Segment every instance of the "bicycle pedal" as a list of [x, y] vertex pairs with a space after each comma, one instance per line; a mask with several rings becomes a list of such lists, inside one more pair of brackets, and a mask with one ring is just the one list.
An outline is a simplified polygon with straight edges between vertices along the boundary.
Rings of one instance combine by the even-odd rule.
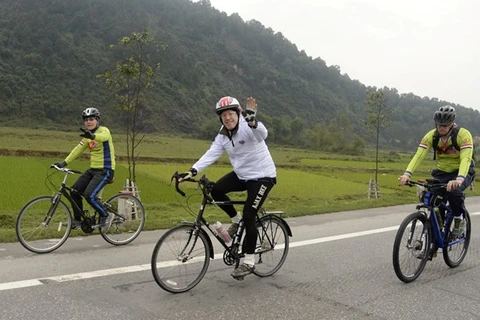
[[244, 280], [244, 276], [237, 276], [239, 277], [232, 276], [235, 280], [242, 281]]

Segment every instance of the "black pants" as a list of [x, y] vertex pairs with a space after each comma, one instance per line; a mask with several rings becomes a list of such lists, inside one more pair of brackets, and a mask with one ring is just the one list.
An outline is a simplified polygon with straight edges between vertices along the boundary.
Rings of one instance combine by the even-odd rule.
[[[448, 200], [454, 216], [461, 216], [466, 210], [464, 200], [465, 202], [465, 196], [464, 191], [473, 181], [475, 177], [475, 173], [473, 161], [469, 171], [464, 181], [457, 189], [450, 192], [446, 192], [444, 196], [446, 200]], [[432, 170], [432, 171], [432, 177], [442, 183], [448, 183], [448, 181], [457, 179], [458, 171], [449, 173], [436, 169]]]
[[[245, 253], [249, 254], [253, 254], [255, 249], [257, 237], [257, 232], [255, 222], [255, 218], [256, 214], [261, 207], [270, 191], [276, 183], [276, 178], [268, 178], [268, 177], [255, 180], [244, 181], [239, 179], [235, 172], [232, 171], [218, 180], [212, 188], [211, 194], [214, 200], [219, 201], [229, 201], [230, 199], [226, 194], [230, 192], [247, 191], [247, 197], [246, 202], [243, 208], [243, 218], [246, 234]], [[237, 215], [237, 212], [233, 205], [220, 205], [220, 208], [228, 214], [232, 218]]]
[[77, 192], [71, 192], [71, 196], [73, 200], [78, 207], [73, 206], [75, 220], [80, 220], [83, 215], [83, 210], [82, 193], [89, 204], [105, 218], [108, 215], [98, 201], [97, 196], [105, 185], [113, 181], [114, 174], [114, 170], [98, 169], [87, 169], [77, 180], [72, 187]]

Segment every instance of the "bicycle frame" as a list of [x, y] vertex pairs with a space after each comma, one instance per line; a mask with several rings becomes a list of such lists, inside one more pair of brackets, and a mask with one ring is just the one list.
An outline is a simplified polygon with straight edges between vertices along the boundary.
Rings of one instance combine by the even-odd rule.
[[[439, 248], [443, 248], [449, 245], [453, 245], [462, 240], [457, 238], [457, 240], [449, 243], [445, 236], [446, 234], [442, 226], [449, 226], [453, 218], [452, 209], [442, 201], [438, 206], [433, 206], [429, 204], [430, 199], [434, 194], [428, 190], [424, 198], [424, 204], [417, 206], [417, 210], [418, 209], [424, 208], [428, 210], [427, 219], [429, 219], [431, 228], [432, 228], [434, 239], [432, 239], [432, 243], [434, 242]], [[435, 212], [435, 208], [445, 211], [445, 218], [443, 222], [439, 221], [436, 213]]]
[[[66, 184], [67, 179], [69, 174], [81, 174], [81, 172], [76, 170], [68, 169], [68, 171], [64, 171], [65, 174], [59, 189], [53, 200], [53, 205], [46, 217], [46, 226], [53, 215], [52, 214], [56, 209], [62, 197], [62, 196], [66, 198], [71, 205], [74, 212], [76, 211], [74, 210], [83, 211], [72, 198], [70, 194], [73, 192], [79, 194], [83, 197], [85, 196]], [[119, 216], [117, 212], [110, 209], [103, 201], [99, 201], [105, 210], [114, 215], [118, 217]], [[70, 216], [72, 213], [70, 211]]]
[[445, 263], [452, 268], [458, 267], [464, 259], [467, 253], [471, 235], [471, 224], [468, 210], [464, 214], [464, 226], [462, 232], [453, 233], [455, 229], [454, 216], [451, 207], [442, 196], [448, 184], [432, 179], [425, 181], [408, 181], [406, 185], [411, 186], [417, 185], [417, 191], [421, 204], [416, 206], [416, 211], [406, 216], [398, 228], [393, 247], [393, 265], [395, 273], [400, 280], [406, 283], [411, 282], [418, 278], [423, 271], [428, 260], [431, 260], [437, 256], [437, 250], [441, 249]]
[[[152, 273], [157, 284], [163, 289], [172, 293], [186, 292], [196, 286], [206, 274], [210, 261], [215, 257], [211, 237], [206, 229], [221, 243], [225, 250], [223, 254], [223, 261], [226, 265], [238, 268], [241, 258], [245, 256], [243, 243], [245, 227], [243, 219], [239, 221], [239, 226], [230, 246], [220, 236], [210, 225], [202, 215], [208, 205], [226, 205], [245, 204], [247, 201], [216, 201], [209, 195], [215, 182], [210, 182], [204, 175], [198, 180], [191, 178], [186, 179], [176, 171], [172, 177], [175, 181], [175, 187], [178, 193], [188, 200], [185, 193], [179, 189], [179, 183], [183, 181], [189, 181], [197, 184], [203, 195], [200, 207], [193, 222], [185, 222], [181, 225], [175, 226], [160, 237], [153, 250], [151, 262]], [[267, 212], [261, 207], [255, 217], [255, 230], [257, 237], [253, 256], [256, 261], [252, 273], [259, 277], [267, 277], [276, 273], [284, 263], [289, 249], [289, 238], [293, 235], [286, 221], [277, 215], [284, 212], [278, 211]], [[233, 272], [232, 277], [237, 280], [243, 280], [245, 275], [238, 275]]]
[[[50, 185], [49, 189], [53, 191], [53, 195], [35, 197], [26, 203], [20, 211], [17, 217], [15, 230], [20, 243], [28, 250], [37, 253], [46, 253], [58, 249], [68, 238], [72, 229], [80, 229], [85, 233], [92, 233], [95, 229], [99, 229], [101, 236], [109, 243], [115, 245], [125, 245], [134, 240], [140, 234], [145, 222], [145, 210], [140, 200], [133, 195], [120, 193], [112, 196], [104, 202], [99, 197], [99, 202], [110, 215], [108, 225], [104, 225], [97, 221], [98, 214], [96, 209], [92, 214], [82, 211], [81, 206], [76, 204], [72, 198], [73, 192], [84, 198], [86, 197], [66, 184], [68, 175], [81, 172], [66, 168], [60, 168], [53, 165], [49, 167], [65, 173], [59, 188], [56, 182], [51, 181], [52, 174], [47, 174], [47, 180]], [[82, 212], [81, 222], [73, 224], [74, 212]], [[70, 205], [62, 199], [64, 195]], [[72, 209], [75, 210], [72, 215]]]
[[[206, 232], [202, 227], [203, 224], [220, 243], [231, 257], [236, 258], [241, 258], [243, 254], [238, 253], [238, 246], [244, 231], [244, 225], [243, 220], [241, 220], [236, 234], [233, 238], [230, 246], [223, 240], [215, 230], [211, 228], [209, 222], [204, 219], [203, 214], [207, 206], [222, 205], [243, 205], [247, 202], [244, 200], [216, 201], [209, 195], [209, 189], [211, 182], [203, 175], [199, 180], [191, 179], [185, 180], [188, 181], [198, 183], [201, 189], [203, 196], [201, 204], [196, 217], [192, 225], [200, 232]], [[178, 193], [185, 197], [185, 193], [180, 189], [178, 179], [176, 178], [175, 187]], [[292, 236], [291, 230], [287, 223], [280, 217], [276, 216], [285, 226], [289, 235]], [[213, 245], [209, 237], [207, 236], [209, 243], [212, 260], [214, 255]], [[259, 212], [267, 212], [262, 208], [260, 208], [255, 217], [257, 223], [260, 221]], [[272, 243], [272, 240], [267, 236], [268, 240]], [[261, 224], [263, 229], [265, 227]], [[266, 213], [269, 214], [274, 214], [270, 213]]]
[[[423, 198], [423, 203], [417, 206], [417, 210], [423, 208], [428, 210], [428, 214], [423, 211], [430, 222], [430, 226], [432, 230], [434, 238], [431, 243], [434, 244], [439, 248], [445, 248], [449, 246], [453, 246], [465, 240], [462, 238], [456, 239], [452, 241], [446, 238], [446, 233], [443, 229], [444, 226], [450, 226], [451, 223], [454, 217], [451, 209], [449, 205], [442, 201], [437, 205], [433, 204], [432, 197], [438, 195], [430, 190], [426, 190], [425, 195]], [[443, 223], [439, 221], [435, 211], [436, 208], [445, 212], [445, 216], [443, 219]], [[419, 183], [413, 183], [414, 185]]]
[[[239, 204], [237, 205], [245, 204], [246, 201], [237, 200], [227, 201], [215, 201], [207, 194], [205, 190], [203, 190], [203, 199], [193, 224], [197, 232], [207, 232], [201, 226], [205, 226], [208, 231], [213, 235], [224, 248], [228, 254], [236, 260], [238, 253], [238, 245], [241, 239], [240, 238], [243, 233], [244, 229], [243, 220], [240, 221], [239, 227], [236, 234], [233, 238], [230, 247], [219, 234], [214, 229], [210, 227], [210, 223], [203, 218], [203, 214], [207, 206], [220, 205], [232, 205]], [[207, 237], [211, 253], [210, 258], [213, 259], [214, 257], [214, 253], [213, 244], [208, 236]], [[230, 263], [234, 263], [235, 261], [230, 260]], [[258, 214], [256, 218], [258, 221]], [[239, 259], [242, 256], [238, 256]]]
[[[67, 179], [69, 174], [80, 173], [79, 171], [71, 170], [69, 171], [65, 171], [65, 174], [60, 187], [57, 192], [53, 199], [52, 204], [42, 224], [46, 226], [48, 226], [53, 215], [53, 214], [56, 210], [61, 200], [62, 196], [65, 196], [72, 206], [76, 206], [77, 207], [79, 211], [80, 209], [77, 204], [73, 201], [70, 195], [67, 191], [75, 191], [65, 183]], [[71, 211], [70, 214], [71, 216]]]

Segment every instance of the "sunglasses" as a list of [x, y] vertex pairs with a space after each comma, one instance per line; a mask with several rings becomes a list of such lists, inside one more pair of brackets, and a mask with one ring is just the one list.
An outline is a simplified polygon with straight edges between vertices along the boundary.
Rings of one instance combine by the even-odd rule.
[[89, 118], [84, 118], [84, 122], [93, 121], [97, 119], [94, 117], [87, 117]]
[[445, 128], [450, 126], [453, 122], [452, 122], [448, 124], [437, 124], [438, 127], [444, 127]]

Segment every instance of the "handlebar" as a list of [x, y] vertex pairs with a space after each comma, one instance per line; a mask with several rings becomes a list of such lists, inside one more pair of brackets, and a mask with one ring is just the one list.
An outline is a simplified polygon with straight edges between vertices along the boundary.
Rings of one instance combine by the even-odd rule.
[[[204, 175], [201, 176], [200, 179], [196, 179], [192, 178], [184, 179], [183, 178], [181, 174], [177, 171], [172, 175], [171, 182], [175, 179], [175, 188], [178, 193], [184, 197], [186, 196], [185, 192], [184, 192], [180, 189], [179, 184], [185, 181], [197, 183], [200, 188], [202, 189], [202, 193], [207, 197], [209, 198], [209, 193], [211, 190], [211, 188], [214, 184], [214, 182], [209, 181], [207, 177]], [[179, 179], [183, 180], [180, 182]]]
[[408, 180], [405, 184], [411, 187], [412, 187], [416, 185], [426, 188], [427, 190], [431, 190], [433, 189], [437, 190], [446, 188], [447, 184], [448, 183], [442, 183], [435, 179], [426, 179], [426, 181], [418, 180], [419, 181]]
[[59, 167], [54, 164], [53, 164], [49, 167], [52, 168], [53, 168], [59, 171], [63, 172], [67, 174], [82, 174], [82, 172], [77, 170], [67, 168], [63, 168]]

